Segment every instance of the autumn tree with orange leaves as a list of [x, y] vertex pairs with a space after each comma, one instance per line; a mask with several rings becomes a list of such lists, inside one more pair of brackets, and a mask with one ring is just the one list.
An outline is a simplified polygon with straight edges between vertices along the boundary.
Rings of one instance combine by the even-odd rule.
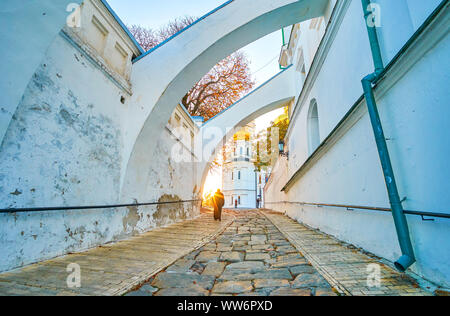
[[[248, 60], [243, 52], [236, 52], [221, 61], [215, 66], [198, 82], [187, 93], [180, 102], [183, 104], [192, 116], [203, 116], [206, 121], [233, 104], [253, 88], [254, 84], [250, 72]], [[130, 27], [130, 31], [135, 37], [139, 44], [147, 51], [153, 48], [195, 21], [194, 17], [182, 17], [174, 20], [156, 31], [145, 27], [134, 25]]]

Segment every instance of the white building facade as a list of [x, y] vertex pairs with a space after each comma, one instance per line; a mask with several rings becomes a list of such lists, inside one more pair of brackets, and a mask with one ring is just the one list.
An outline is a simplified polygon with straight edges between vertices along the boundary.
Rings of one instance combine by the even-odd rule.
[[242, 130], [235, 134], [231, 143], [226, 146], [224, 157], [222, 179], [222, 185], [225, 198], [225, 208], [256, 208], [257, 176], [255, 169], [253, 158], [253, 154], [252, 137], [254, 129], [254, 124], [249, 124]]
[[267, 182], [269, 178], [270, 172], [267, 170], [271, 168], [265, 168], [267, 169], [262, 168], [261, 171], [257, 172], [257, 206], [258, 208], [262, 208], [266, 205], [264, 204], [265, 200], [265, 193], [264, 189]]

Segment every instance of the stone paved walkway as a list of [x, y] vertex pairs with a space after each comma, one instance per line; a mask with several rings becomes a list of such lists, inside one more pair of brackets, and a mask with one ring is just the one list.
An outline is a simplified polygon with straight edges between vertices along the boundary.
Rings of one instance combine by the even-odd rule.
[[[398, 272], [383, 264], [376, 258], [363, 253], [351, 246], [304, 226], [281, 214], [266, 210], [262, 211], [238, 211], [236, 220], [218, 237], [201, 248], [180, 259], [163, 271], [153, 277], [142, 287], [127, 294], [131, 296], [204, 296], [214, 295], [253, 296], [295, 296], [376, 295], [432, 295], [419, 287], [415, 280], [404, 274]], [[368, 287], [369, 273], [367, 269], [370, 264], [380, 268], [380, 285]]]
[[152, 278], [141, 288], [128, 294], [132, 296], [180, 296], [236, 295], [265, 296], [271, 295], [294, 296], [336, 296], [333, 290], [326, 280], [321, 276], [270, 221], [260, 211], [241, 211], [236, 215], [237, 219], [218, 237], [201, 248], [178, 260], [172, 265]]
[[[202, 214], [199, 218], [155, 230], [128, 240], [100, 247], [81, 253], [69, 255], [0, 274], [0, 295], [122, 295], [126, 293], [131, 296], [220, 295], [283, 296], [292, 295], [299, 296], [370, 295], [432, 295], [418, 286], [415, 280], [382, 264], [379, 260], [324, 234], [306, 227], [281, 214], [268, 211], [249, 210], [236, 212], [226, 211], [222, 222], [214, 221], [210, 212]], [[81, 266], [81, 288], [68, 289], [66, 280], [69, 274], [66, 269], [71, 262]], [[367, 287], [367, 268], [371, 264], [380, 265], [381, 284], [377, 287]]]
[[[103, 246], [81, 253], [73, 254], [32, 265], [6, 273], [0, 274], [0, 295], [122, 295], [148, 279], [153, 275], [169, 265], [179, 258], [202, 246], [224, 230], [233, 220], [234, 216], [225, 214], [222, 222], [214, 222], [211, 213], [204, 213], [198, 219], [175, 224], [164, 228], [160, 228], [127, 240]], [[77, 263], [81, 269], [81, 287], [69, 289], [67, 285], [67, 279], [70, 273], [65, 270], [70, 263]]]

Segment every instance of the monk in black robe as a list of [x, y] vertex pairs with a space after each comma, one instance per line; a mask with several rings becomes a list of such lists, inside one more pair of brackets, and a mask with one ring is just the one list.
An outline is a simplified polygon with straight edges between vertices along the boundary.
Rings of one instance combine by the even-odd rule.
[[214, 219], [217, 220], [221, 221], [222, 211], [225, 201], [224, 200], [224, 196], [222, 192], [218, 189], [213, 198], [214, 212]]

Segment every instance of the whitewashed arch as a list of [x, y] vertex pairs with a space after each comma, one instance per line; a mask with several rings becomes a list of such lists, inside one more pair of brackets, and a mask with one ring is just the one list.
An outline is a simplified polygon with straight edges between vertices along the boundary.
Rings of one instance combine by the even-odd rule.
[[329, 0], [233, 0], [226, 3], [221, 8], [206, 16], [190, 27], [135, 63], [133, 70], [132, 81], [134, 92], [131, 102], [132, 106], [128, 117], [126, 141], [124, 145], [122, 184], [122, 197], [127, 200], [133, 199], [144, 200], [148, 174], [142, 171], [140, 166], [150, 165], [150, 156], [148, 152], [156, 148], [157, 136], [164, 127], [182, 96], [206, 73], [218, 62], [233, 52], [266, 35], [287, 26], [316, 17], [322, 16]]
[[206, 179], [210, 165], [214, 158], [215, 154], [219, 152], [225, 141], [233, 136], [236, 127], [243, 127], [257, 118], [276, 109], [286, 106], [295, 99], [295, 91], [293, 78], [295, 69], [292, 66], [282, 71], [229, 108], [222, 112], [202, 126], [200, 131], [202, 135], [207, 134], [207, 130], [211, 128], [220, 133], [223, 137], [211, 139], [212, 144], [203, 142], [203, 147], [207, 146], [215, 151], [203, 152], [203, 159], [200, 165], [199, 170], [201, 178], [200, 182], [202, 188]]

